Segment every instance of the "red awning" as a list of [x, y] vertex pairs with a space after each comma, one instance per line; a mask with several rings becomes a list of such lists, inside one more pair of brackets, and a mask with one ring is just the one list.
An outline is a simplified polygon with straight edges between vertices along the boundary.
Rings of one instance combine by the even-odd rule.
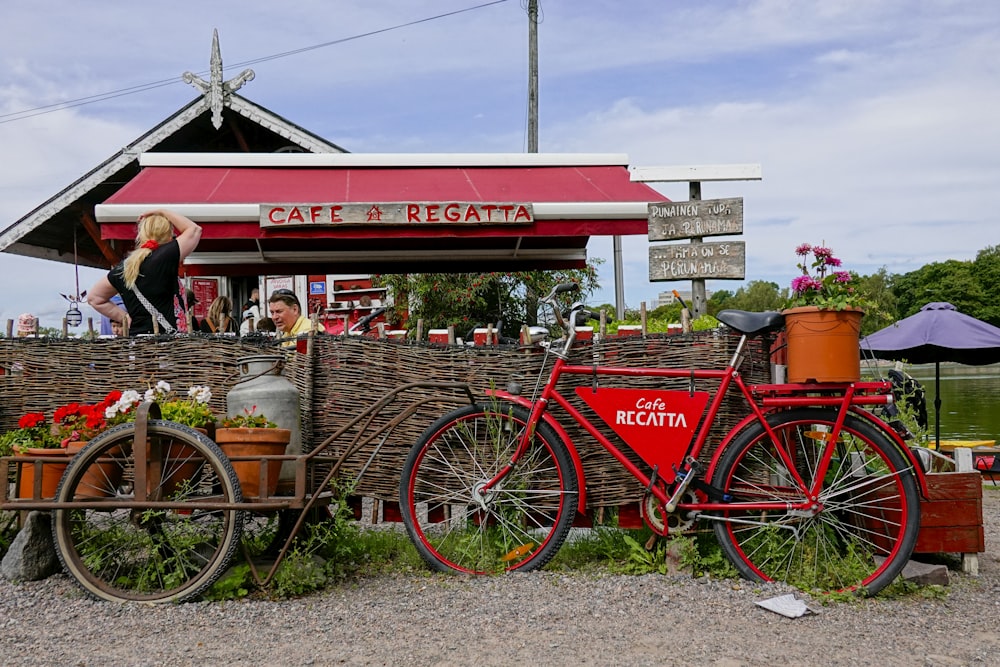
[[[169, 206], [197, 220], [205, 230], [197, 252], [188, 259], [189, 273], [219, 275], [259, 272], [260, 264], [269, 264], [268, 272], [328, 272], [334, 263], [337, 271], [393, 272], [443, 270], [470, 271], [582, 267], [588, 236], [647, 234], [646, 203], [665, 200], [662, 195], [643, 183], [631, 182], [625, 166], [584, 164], [564, 166], [361, 166], [339, 167], [250, 166], [148, 166], [96, 210], [103, 239], [134, 239], [136, 215], [150, 206]], [[522, 202], [534, 205], [534, 221], [528, 225], [411, 225], [260, 228], [258, 204], [312, 204], [337, 203], [400, 202]]]

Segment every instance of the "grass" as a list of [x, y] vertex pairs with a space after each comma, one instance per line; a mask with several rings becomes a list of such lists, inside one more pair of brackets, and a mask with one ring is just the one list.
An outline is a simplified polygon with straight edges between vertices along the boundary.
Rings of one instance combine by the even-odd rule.
[[[341, 511], [335, 503], [331, 517], [312, 525], [297, 541], [268, 588], [261, 591], [255, 584], [245, 563], [236, 562], [204, 597], [214, 600], [246, 598], [278, 599], [301, 596], [354, 578], [396, 574], [430, 573], [400, 524], [382, 524], [376, 527], [361, 527], [345, 505]], [[586, 530], [575, 530], [544, 570], [573, 574], [618, 574], [635, 575], [654, 574], [738, 580], [736, 571], [724, 556], [711, 531], [702, 531], [675, 537], [654, 537], [650, 529], [624, 530], [608, 524]], [[947, 597], [947, 589], [937, 586], [918, 586], [899, 579], [879, 594], [880, 599], [920, 598], [942, 599]], [[11, 514], [0, 515], [0, 554], [8, 548], [16, 527]], [[821, 602], [827, 604], [857, 600], [854, 594], [822, 596]], [[1000, 493], [987, 487], [985, 493]]]

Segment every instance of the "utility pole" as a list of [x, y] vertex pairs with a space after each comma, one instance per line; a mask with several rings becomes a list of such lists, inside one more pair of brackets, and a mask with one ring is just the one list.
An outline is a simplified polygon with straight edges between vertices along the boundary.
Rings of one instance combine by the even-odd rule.
[[538, 12], [538, 0], [529, 0], [528, 6], [529, 30], [529, 53], [528, 106], [528, 153], [538, 153], [538, 51], [537, 34]]
[[[537, 34], [538, 12], [538, 0], [529, 0], [527, 9], [529, 21], [528, 44], [529, 69], [528, 78], [528, 153], [538, 153], [538, 51]], [[537, 324], [538, 296], [529, 289], [526, 295], [526, 307], [528, 324], [533, 325]]]

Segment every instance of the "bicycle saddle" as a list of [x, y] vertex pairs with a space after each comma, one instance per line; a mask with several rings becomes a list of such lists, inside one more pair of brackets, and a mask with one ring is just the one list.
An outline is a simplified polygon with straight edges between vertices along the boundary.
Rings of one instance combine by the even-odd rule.
[[754, 312], [728, 309], [717, 312], [716, 317], [720, 322], [741, 333], [750, 335], [780, 329], [784, 326], [784, 317], [782, 313], [773, 311], [763, 312]]

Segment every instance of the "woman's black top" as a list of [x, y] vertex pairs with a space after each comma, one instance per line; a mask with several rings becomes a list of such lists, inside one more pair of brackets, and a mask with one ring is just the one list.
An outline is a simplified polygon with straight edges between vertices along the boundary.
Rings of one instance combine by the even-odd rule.
[[[176, 328], [175, 297], [179, 298], [178, 287], [178, 271], [180, 259], [179, 245], [175, 239], [154, 250], [140, 265], [140, 273], [136, 281], [136, 286], [172, 327]], [[140, 301], [133, 291], [126, 287], [123, 274], [124, 261], [111, 269], [108, 274], [108, 280], [122, 298], [131, 320], [129, 335], [154, 334], [153, 317]], [[160, 333], [166, 333], [160, 325]]]

